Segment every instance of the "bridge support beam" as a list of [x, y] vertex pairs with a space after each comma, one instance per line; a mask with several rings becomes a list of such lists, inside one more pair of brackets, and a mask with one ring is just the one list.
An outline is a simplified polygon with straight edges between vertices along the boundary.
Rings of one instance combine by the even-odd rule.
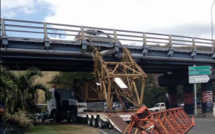
[[168, 86], [168, 92], [169, 96], [170, 108], [173, 108], [177, 107], [177, 86]]
[[212, 112], [213, 108], [213, 92], [212, 87], [213, 89], [212, 82], [212, 81], [207, 82], [209, 83], [203, 83], [201, 87], [202, 91], [202, 113]]
[[193, 85], [191, 84], [185, 84], [183, 85], [184, 91], [184, 109], [187, 114], [194, 114], [194, 98]]

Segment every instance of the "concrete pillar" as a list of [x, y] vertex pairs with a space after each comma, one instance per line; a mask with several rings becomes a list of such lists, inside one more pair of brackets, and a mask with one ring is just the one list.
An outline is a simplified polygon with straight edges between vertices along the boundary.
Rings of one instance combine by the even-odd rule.
[[169, 98], [170, 108], [173, 108], [177, 107], [177, 86], [168, 86], [168, 90]]
[[183, 85], [184, 91], [184, 109], [187, 114], [194, 114], [194, 98], [193, 85], [191, 84], [185, 84]]
[[212, 81], [207, 82], [209, 83], [202, 83], [202, 88], [201, 86], [202, 90], [202, 113], [212, 112], [213, 108], [213, 94], [212, 87], [213, 89], [212, 85]]

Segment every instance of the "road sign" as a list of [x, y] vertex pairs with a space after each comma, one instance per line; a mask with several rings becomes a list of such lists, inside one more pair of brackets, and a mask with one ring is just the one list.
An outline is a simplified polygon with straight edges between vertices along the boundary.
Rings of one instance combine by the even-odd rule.
[[189, 75], [198, 75], [211, 74], [211, 71], [209, 70], [205, 70], [207, 71], [189, 71]]
[[190, 66], [189, 65], [188, 70], [210, 70], [211, 68], [211, 66]]
[[209, 75], [195, 75], [193, 76], [189, 76], [189, 81], [190, 85], [192, 83], [206, 83], [211, 79], [207, 76]]

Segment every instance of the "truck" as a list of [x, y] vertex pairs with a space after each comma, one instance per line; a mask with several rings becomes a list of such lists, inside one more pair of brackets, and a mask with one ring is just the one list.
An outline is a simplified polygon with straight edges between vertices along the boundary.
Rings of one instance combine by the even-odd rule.
[[156, 112], [164, 110], [166, 110], [166, 106], [164, 102], [159, 102], [161, 103], [156, 103], [154, 107], [150, 108], [149, 109], [150, 112]]
[[77, 100], [74, 99], [74, 93], [73, 89], [65, 89], [55, 88], [51, 88], [46, 94], [47, 106], [49, 119], [54, 119], [52, 120], [56, 123], [61, 121], [65, 119], [69, 122], [71, 121], [71, 119], [75, 121], [76, 119], [77, 121]]

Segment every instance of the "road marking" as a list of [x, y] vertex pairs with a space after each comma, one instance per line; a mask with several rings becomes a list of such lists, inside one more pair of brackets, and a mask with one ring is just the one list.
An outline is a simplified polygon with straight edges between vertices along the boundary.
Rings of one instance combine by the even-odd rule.
[[213, 121], [214, 123], [215, 120], [213, 119], [199, 119], [195, 118], [195, 120], [200, 120]]
[[98, 129], [97, 130], [104, 134], [109, 134], [104, 131], [99, 129]]
[[[210, 133], [201, 132], [194, 130], [189, 130], [195, 132], [195, 133], [208, 134]], [[189, 131], [188, 130], [188, 132], [189, 132]]]

